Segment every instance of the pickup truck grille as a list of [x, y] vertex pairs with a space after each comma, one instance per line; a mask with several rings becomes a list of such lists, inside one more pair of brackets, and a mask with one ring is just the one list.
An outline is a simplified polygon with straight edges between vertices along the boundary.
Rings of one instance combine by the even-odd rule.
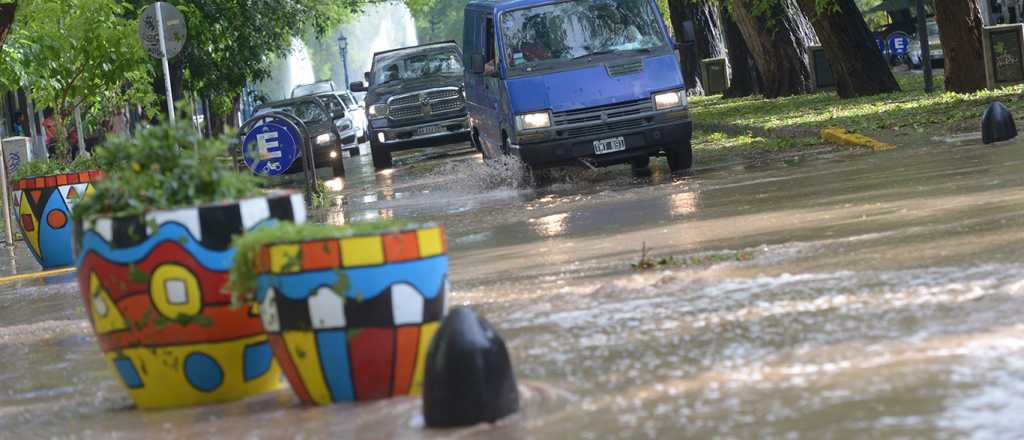
[[392, 97], [388, 100], [389, 108], [389, 118], [393, 120], [406, 120], [424, 116], [452, 112], [464, 109], [465, 103], [461, 91], [457, 88], [441, 88]]
[[[626, 118], [651, 112], [655, 109], [650, 98], [627, 102], [555, 113], [552, 115], [554, 128], [567, 127], [563, 130], [558, 130], [559, 136], [570, 137], [590, 136], [632, 128], [641, 128], [650, 122], [650, 118], [641, 117], [611, 121], [607, 120], [612, 119]], [[576, 124], [589, 124], [582, 127], [568, 127]]]

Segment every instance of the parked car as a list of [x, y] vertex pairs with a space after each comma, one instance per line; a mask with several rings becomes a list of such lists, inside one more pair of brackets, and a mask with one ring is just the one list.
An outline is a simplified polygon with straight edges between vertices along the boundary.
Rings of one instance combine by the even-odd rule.
[[353, 115], [337, 92], [329, 92], [318, 95], [314, 95], [322, 100], [326, 106], [329, 113], [334, 115], [334, 122], [338, 129], [340, 142], [342, 150], [349, 152], [351, 156], [357, 156], [360, 154], [359, 143], [360, 132], [356, 123]]
[[666, 155], [671, 172], [691, 169], [693, 163], [691, 143], [692, 129], [682, 71], [671, 39], [654, 0], [523, 0], [515, 1], [475, 0], [466, 5], [464, 31], [467, 106], [472, 126], [471, 140], [489, 159], [507, 154], [517, 157], [531, 170], [560, 165], [605, 166], [630, 162], [636, 170], [646, 172], [651, 156]]
[[293, 88], [291, 92], [291, 98], [296, 98], [327, 93], [332, 93], [336, 91], [335, 82], [327, 80], [328, 81], [321, 81], [310, 84], [299, 85]]
[[[256, 108], [253, 118], [257, 118], [270, 112], [277, 111], [288, 113], [296, 117], [304, 123], [313, 146], [314, 156], [314, 162], [318, 168], [327, 164], [331, 166], [334, 176], [344, 176], [344, 171], [342, 159], [342, 135], [337, 120], [342, 120], [345, 116], [343, 112], [332, 112], [332, 103], [323, 96], [312, 95], [290, 99], [265, 103]], [[288, 171], [289, 173], [302, 172], [302, 160], [296, 160]]]
[[336, 93], [346, 106], [347, 113], [355, 125], [357, 133], [358, 142], [365, 142], [367, 139], [366, 135], [368, 127], [368, 122], [363, 104], [352, 92], [345, 90]]
[[469, 126], [466, 114], [463, 80], [462, 53], [455, 42], [443, 42], [398, 49], [374, 54], [371, 71], [365, 74], [367, 82], [353, 82], [350, 89], [355, 92], [366, 92], [365, 101], [369, 123], [368, 133], [374, 166], [378, 170], [392, 168], [392, 153], [403, 150], [445, 145], [468, 140]]
[[[933, 66], [940, 66], [944, 65], [945, 60], [940, 38], [939, 30], [937, 24], [934, 20], [930, 19], [926, 21], [926, 27], [928, 31], [928, 38], [930, 53], [929, 53]], [[911, 41], [908, 54], [909, 60], [912, 68], [918, 69], [923, 66], [922, 60], [921, 43], [920, 39], [916, 35]]]

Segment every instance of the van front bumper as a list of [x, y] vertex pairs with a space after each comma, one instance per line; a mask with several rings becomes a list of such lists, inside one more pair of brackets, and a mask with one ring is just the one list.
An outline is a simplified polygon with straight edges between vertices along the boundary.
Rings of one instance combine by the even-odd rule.
[[[638, 128], [616, 131], [593, 136], [559, 139], [534, 143], [514, 144], [510, 146], [511, 153], [516, 155], [526, 163], [535, 168], [577, 164], [581, 159], [594, 166], [608, 166], [626, 162], [638, 157], [658, 155], [664, 148], [681, 145], [690, 145], [692, 134], [692, 121], [688, 119], [675, 119]], [[627, 148], [621, 151], [597, 155], [594, 151], [594, 141], [623, 137]]]

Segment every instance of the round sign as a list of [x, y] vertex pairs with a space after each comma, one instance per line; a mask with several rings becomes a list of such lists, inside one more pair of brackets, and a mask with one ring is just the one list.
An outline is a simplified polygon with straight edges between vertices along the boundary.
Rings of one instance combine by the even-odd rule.
[[[162, 54], [160, 42], [160, 19], [162, 19], [166, 53], [166, 58], [172, 58], [180, 52], [186, 40], [187, 34], [185, 19], [178, 9], [166, 2], [157, 2], [144, 8], [139, 20], [139, 35], [144, 47], [150, 55], [156, 58], [161, 58]], [[157, 9], [159, 8], [160, 15], [158, 18]]]
[[299, 155], [300, 139], [297, 131], [290, 123], [274, 118], [266, 118], [247, 133], [243, 141], [242, 148], [243, 157], [247, 165], [254, 173], [265, 176], [277, 176], [283, 174], [291, 167]]
[[898, 31], [889, 35], [888, 40], [889, 51], [894, 55], [904, 55], [908, 53], [910, 44], [910, 38], [906, 33]]

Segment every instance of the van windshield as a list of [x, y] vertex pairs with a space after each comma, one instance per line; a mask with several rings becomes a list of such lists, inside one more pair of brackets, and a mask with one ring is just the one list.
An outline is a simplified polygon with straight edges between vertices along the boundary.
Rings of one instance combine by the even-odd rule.
[[413, 80], [430, 77], [452, 75], [461, 75], [463, 71], [462, 63], [456, 50], [444, 49], [425, 52], [418, 52], [411, 54], [397, 54], [378, 58], [374, 67], [374, 73], [373, 84], [378, 85], [394, 81]]
[[576, 0], [510, 11], [502, 15], [502, 28], [506, 59], [510, 68], [530, 70], [535, 67], [555, 65], [569, 61], [603, 54], [651, 49], [665, 45], [665, 38], [660, 25], [660, 17], [649, 0]]

